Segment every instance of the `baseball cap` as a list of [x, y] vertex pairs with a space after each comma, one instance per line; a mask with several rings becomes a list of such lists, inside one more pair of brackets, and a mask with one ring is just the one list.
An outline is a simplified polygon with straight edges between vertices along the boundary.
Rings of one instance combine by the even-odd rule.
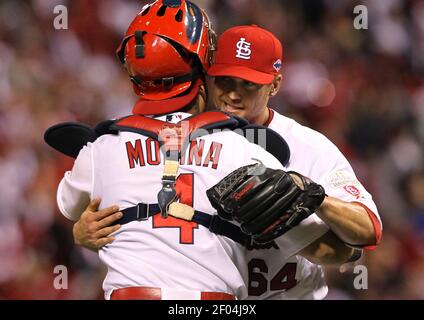
[[227, 76], [240, 78], [258, 84], [271, 84], [276, 74], [281, 73], [282, 57], [282, 44], [272, 33], [255, 25], [246, 25], [231, 28], [225, 31], [219, 38], [215, 61], [208, 71], [208, 74], [212, 76]]

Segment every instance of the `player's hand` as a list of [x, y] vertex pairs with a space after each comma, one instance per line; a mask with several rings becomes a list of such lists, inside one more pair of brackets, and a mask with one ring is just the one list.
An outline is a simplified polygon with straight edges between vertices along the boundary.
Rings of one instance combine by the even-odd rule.
[[109, 235], [120, 229], [120, 225], [111, 226], [112, 223], [121, 218], [123, 214], [119, 210], [119, 206], [113, 206], [97, 211], [101, 200], [99, 198], [92, 200], [77, 222], [73, 225], [73, 235], [75, 244], [79, 245], [91, 250], [96, 251], [104, 245], [111, 243], [115, 240], [115, 237]]

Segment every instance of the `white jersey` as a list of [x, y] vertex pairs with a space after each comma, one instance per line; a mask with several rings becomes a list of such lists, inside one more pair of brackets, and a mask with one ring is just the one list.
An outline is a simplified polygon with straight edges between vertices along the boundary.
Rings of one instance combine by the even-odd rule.
[[[171, 217], [164, 219], [158, 214], [145, 221], [133, 221], [123, 225], [115, 234], [116, 240], [99, 250], [99, 257], [109, 270], [103, 284], [106, 300], [110, 297], [112, 290], [117, 288], [137, 286], [159, 287], [171, 289], [225, 292], [236, 295], [240, 300], [248, 296], [243, 274], [247, 264], [242, 247], [231, 240], [222, 236], [217, 236], [201, 225]], [[60, 210], [68, 219], [77, 220], [91, 199], [98, 197], [102, 199], [100, 209], [116, 204], [122, 209], [134, 206], [139, 203], [157, 203], [157, 196], [162, 187], [161, 182], [163, 171], [163, 156], [156, 141], [140, 134], [129, 132], [121, 132], [116, 135], [103, 135], [94, 142], [90, 143], [81, 150], [74, 164], [72, 171], [66, 173], [58, 188], [57, 199]], [[257, 162], [251, 159], [258, 159], [269, 168], [284, 169], [278, 160], [258, 146], [250, 143], [243, 137], [231, 131], [223, 131], [199, 138], [188, 149], [180, 165], [176, 188], [183, 203], [191, 205], [196, 209], [211, 214], [217, 214], [206, 197], [206, 191], [227, 175], [239, 167]], [[186, 118], [190, 114], [176, 113], [166, 120]]]
[[[311, 243], [318, 239], [328, 231], [328, 227], [316, 214], [312, 214], [299, 225], [275, 240], [280, 249], [271, 249], [253, 250], [248, 253], [248, 265], [250, 277], [248, 277], [249, 295], [248, 299], [323, 299], [328, 291], [324, 278], [323, 268], [299, 256], [293, 256]], [[381, 225], [376, 206], [371, 196], [357, 179], [348, 161], [333, 143], [320, 133], [301, 125], [292, 119], [283, 116], [270, 109], [270, 119], [268, 127], [274, 130], [284, 138], [289, 146], [291, 154], [287, 170], [295, 171], [310, 178], [324, 187], [327, 195], [349, 202], [358, 202], [363, 204], [375, 214], [374, 220]]]

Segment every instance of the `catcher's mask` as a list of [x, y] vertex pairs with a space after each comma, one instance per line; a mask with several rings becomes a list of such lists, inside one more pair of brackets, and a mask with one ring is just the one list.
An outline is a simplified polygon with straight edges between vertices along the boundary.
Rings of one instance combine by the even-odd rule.
[[[177, 111], [192, 101], [197, 95], [200, 86], [203, 82], [204, 70], [210, 67], [216, 46], [216, 37], [205, 12], [191, 2], [183, 0], [159, 0], [149, 5], [146, 5], [131, 23], [122, 42], [117, 51], [117, 56], [126, 69], [130, 76], [135, 93], [141, 97], [146, 102], [138, 113], [149, 114], [162, 114]], [[173, 99], [172, 103], [153, 103]]]

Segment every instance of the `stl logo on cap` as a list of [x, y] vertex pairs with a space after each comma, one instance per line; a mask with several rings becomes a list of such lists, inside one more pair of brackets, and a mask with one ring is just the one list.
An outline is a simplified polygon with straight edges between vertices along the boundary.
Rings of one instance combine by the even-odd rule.
[[236, 53], [236, 58], [239, 58], [249, 60], [250, 58], [251, 52], [251, 48], [250, 50], [251, 43], [244, 41], [247, 39], [243, 38], [240, 38], [236, 45], [237, 48]]

